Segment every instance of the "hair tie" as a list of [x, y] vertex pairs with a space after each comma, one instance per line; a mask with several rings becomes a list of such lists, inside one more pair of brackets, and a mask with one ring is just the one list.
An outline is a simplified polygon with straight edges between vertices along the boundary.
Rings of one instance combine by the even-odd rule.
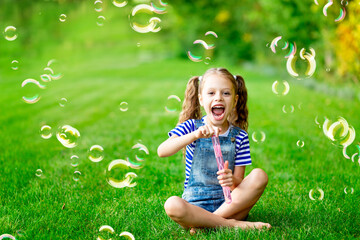
[[235, 76], [234, 74], [233, 76], [236, 81], [237, 77], [236, 74]]
[[200, 82], [202, 80], [202, 76], [200, 76], [198, 78]]

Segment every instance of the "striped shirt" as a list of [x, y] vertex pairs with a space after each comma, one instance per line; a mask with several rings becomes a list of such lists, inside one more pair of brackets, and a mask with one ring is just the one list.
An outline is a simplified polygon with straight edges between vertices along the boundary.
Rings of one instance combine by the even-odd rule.
[[[238, 133], [240, 134], [236, 136], [235, 155], [235, 166], [240, 166], [249, 165], [252, 163], [250, 155], [250, 151], [248, 135], [246, 131], [242, 130]], [[181, 136], [186, 135], [196, 130], [195, 123], [195, 119], [190, 119], [180, 124], [168, 133], [169, 137], [174, 135]], [[195, 141], [186, 146], [186, 153], [185, 178], [184, 186], [186, 189], [190, 174], [192, 163], [195, 147]], [[230, 125], [226, 133], [219, 135], [222, 136], [227, 136], [232, 125]], [[204, 124], [206, 116], [201, 119]]]

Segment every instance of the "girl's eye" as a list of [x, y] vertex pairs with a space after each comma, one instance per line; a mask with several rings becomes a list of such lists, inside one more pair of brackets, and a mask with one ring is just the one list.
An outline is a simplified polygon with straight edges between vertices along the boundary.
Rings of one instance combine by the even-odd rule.
[[232, 94], [229, 92], [224, 92], [224, 95], [228, 96]]
[[209, 95], [213, 95], [215, 93], [213, 92], [208, 92]]

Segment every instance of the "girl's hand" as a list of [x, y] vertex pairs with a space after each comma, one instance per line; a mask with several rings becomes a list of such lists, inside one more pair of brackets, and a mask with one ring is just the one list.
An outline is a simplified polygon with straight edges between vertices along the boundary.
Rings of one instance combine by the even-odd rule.
[[217, 172], [217, 173], [219, 176], [217, 177], [219, 181], [219, 184], [223, 187], [229, 187], [233, 186], [233, 179], [232, 170], [228, 168], [229, 164], [229, 163], [227, 160], [224, 165], [224, 169]]
[[202, 138], [208, 138], [213, 136], [214, 135], [218, 137], [221, 130], [222, 129], [214, 126], [209, 125], [205, 125], [200, 127], [194, 132], [195, 134], [195, 136], [197, 139]]

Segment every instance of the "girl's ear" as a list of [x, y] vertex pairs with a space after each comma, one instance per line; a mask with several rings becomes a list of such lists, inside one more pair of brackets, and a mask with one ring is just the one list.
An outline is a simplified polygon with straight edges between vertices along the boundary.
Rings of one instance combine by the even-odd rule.
[[203, 106], [202, 99], [202, 95], [200, 94], [198, 94], [198, 97], [201, 108]]
[[239, 96], [237, 93], [235, 97], [234, 107], [236, 108], [238, 102]]

